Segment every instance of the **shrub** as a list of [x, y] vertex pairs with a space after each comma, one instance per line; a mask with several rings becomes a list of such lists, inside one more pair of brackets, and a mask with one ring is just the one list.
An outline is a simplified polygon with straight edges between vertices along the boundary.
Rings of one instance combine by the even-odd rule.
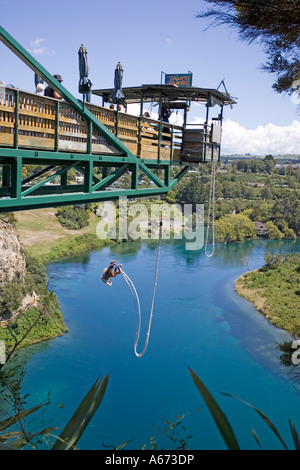
[[284, 236], [285, 239], [294, 239], [296, 238], [296, 234], [295, 234], [294, 230], [288, 227], [287, 223], [284, 223], [282, 227], [282, 232]]
[[89, 212], [82, 208], [78, 207], [66, 206], [67, 207], [62, 207], [57, 210], [56, 216], [59, 221], [61, 225], [71, 230], [78, 230], [89, 225]]
[[264, 271], [271, 269], [275, 269], [282, 264], [283, 260], [283, 258], [281, 254], [277, 253], [273, 255], [270, 252], [266, 252], [264, 258], [265, 264], [262, 268], [263, 272]]
[[3, 213], [0, 212], [0, 219], [10, 223], [11, 223], [13, 226], [16, 221], [15, 214], [13, 212], [9, 212]]
[[24, 294], [24, 288], [23, 284], [16, 282], [12, 282], [14, 283], [9, 283], [4, 285], [1, 289], [0, 312], [0, 316], [3, 318], [10, 318], [12, 314], [20, 307]]

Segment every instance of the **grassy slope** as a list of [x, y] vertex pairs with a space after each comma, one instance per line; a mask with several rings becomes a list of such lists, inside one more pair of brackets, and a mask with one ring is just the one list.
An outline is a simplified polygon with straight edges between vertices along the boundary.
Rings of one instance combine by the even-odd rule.
[[286, 256], [283, 262], [280, 266], [265, 271], [262, 269], [255, 271], [248, 272], [236, 281], [236, 289], [237, 293], [249, 301], [253, 302], [258, 311], [264, 315], [271, 323], [280, 328], [290, 332], [294, 336], [300, 337], [300, 254], [292, 254]]
[[15, 217], [17, 221], [15, 228], [19, 236], [21, 244], [22, 244], [26, 251], [35, 256], [39, 256], [49, 252], [51, 248], [59, 245], [63, 242], [65, 242], [79, 235], [92, 232], [95, 233], [95, 228], [99, 219], [92, 213], [91, 216], [90, 225], [80, 230], [69, 230], [61, 226], [55, 215], [57, 210], [54, 208], [48, 208], [46, 209], [38, 209], [27, 211], [16, 212]]
[[28, 211], [15, 212], [16, 223], [15, 227], [22, 245], [27, 253], [38, 257], [44, 261], [48, 261], [60, 258], [74, 254], [84, 252], [97, 247], [103, 246], [105, 243], [96, 236], [96, 228], [99, 218], [93, 213], [90, 214], [90, 225], [79, 230], [69, 230], [61, 226], [55, 215], [57, 209], [53, 208], [39, 209]]

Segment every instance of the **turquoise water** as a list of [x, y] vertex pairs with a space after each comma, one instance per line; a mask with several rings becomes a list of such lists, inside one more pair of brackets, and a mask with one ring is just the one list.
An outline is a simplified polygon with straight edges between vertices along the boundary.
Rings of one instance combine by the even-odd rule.
[[150, 311], [157, 244], [153, 243], [138, 243], [122, 244], [49, 265], [47, 269], [51, 287], [57, 294], [70, 333], [46, 343], [29, 348], [23, 354], [27, 359], [23, 390], [29, 393], [29, 406], [43, 401], [50, 390], [51, 405], [43, 418], [52, 425], [64, 426], [90, 387], [98, 376], [110, 375], [108, 389], [104, 400], [80, 442], [79, 449], [100, 449], [104, 446], [116, 446], [132, 438], [126, 449], [141, 448], [144, 444], [149, 445], [151, 436], [155, 436], [159, 448], [172, 448], [172, 441], [161, 436], [165, 420], [176, 421], [176, 415], [186, 414], [175, 437], [182, 437], [188, 441], [190, 449], [225, 449], [224, 443], [189, 374], [188, 367], [192, 368], [206, 384], [228, 417], [243, 449], [258, 449], [250, 427], [255, 429], [265, 449], [282, 449], [278, 441], [254, 411], [237, 400], [221, 395], [219, 391], [225, 391], [241, 398], [262, 410], [276, 425], [291, 448], [292, 444], [288, 421], [292, 419], [300, 432], [300, 398], [296, 368], [292, 370], [282, 365], [277, 343], [291, 339], [288, 334], [270, 325], [255, 309], [252, 304], [239, 297], [234, 290], [234, 281], [247, 269], [244, 260], [248, 258], [248, 267], [254, 270], [264, 264], [265, 251], [286, 253], [300, 250], [299, 241], [277, 241], [256, 240], [242, 244], [217, 245], [214, 257], [208, 259], [203, 252], [185, 251], [184, 241], [162, 242], [156, 298], [149, 345], [144, 358], [136, 358], [133, 348], [136, 330], [136, 320], [131, 293], [122, 275], [114, 279], [112, 288], [107, 287], [100, 281], [100, 273], [115, 257], [133, 281], [139, 294], [142, 310], [142, 328], [138, 351], [142, 350], [146, 336]]

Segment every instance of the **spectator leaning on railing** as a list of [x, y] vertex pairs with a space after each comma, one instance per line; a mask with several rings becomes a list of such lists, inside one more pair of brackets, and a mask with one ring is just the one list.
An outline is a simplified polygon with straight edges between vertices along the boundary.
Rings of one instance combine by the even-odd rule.
[[[50, 97], [55, 98], [61, 100], [62, 98], [60, 94], [58, 93], [52, 88], [48, 85], [45, 90], [44, 95]], [[53, 76], [61, 83], [63, 80], [61, 76], [57, 74]]]

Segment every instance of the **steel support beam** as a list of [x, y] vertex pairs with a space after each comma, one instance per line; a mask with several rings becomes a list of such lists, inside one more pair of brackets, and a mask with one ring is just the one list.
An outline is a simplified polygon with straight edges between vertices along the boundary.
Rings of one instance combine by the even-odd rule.
[[22, 194], [20, 191], [20, 196], [21, 194], [23, 198], [24, 197], [33, 192], [37, 189], [46, 184], [50, 182], [57, 177], [62, 175], [72, 168], [78, 163], [76, 162], [74, 162], [74, 163], [68, 166], [63, 168], [44, 180], [40, 181], [40, 182], [35, 184], [35, 185], [30, 187], [22, 192]]

